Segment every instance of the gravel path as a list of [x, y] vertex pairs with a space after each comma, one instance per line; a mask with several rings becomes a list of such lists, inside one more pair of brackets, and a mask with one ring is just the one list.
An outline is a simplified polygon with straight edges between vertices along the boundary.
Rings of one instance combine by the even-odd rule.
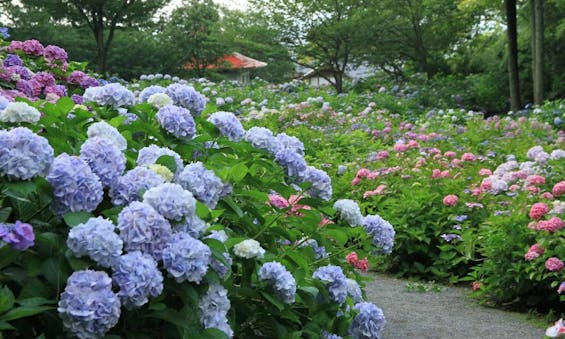
[[406, 287], [407, 281], [380, 274], [370, 274], [375, 279], [367, 283], [365, 289], [368, 301], [372, 302], [379, 306], [384, 312], [387, 322], [383, 335], [383, 339], [410, 339], [414, 338], [423, 339], [491, 339], [519, 338], [524, 339], [539, 339], [544, 337], [544, 329], [537, 328], [525, 322], [525, 315], [480, 306], [473, 300], [466, 296], [470, 290], [466, 288], [441, 286], [441, 292], [431, 291], [427, 292], [409, 291]]

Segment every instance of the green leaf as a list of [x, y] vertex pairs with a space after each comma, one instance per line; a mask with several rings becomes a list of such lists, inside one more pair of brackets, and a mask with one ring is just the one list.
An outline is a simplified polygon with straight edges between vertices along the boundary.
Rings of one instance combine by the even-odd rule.
[[8, 321], [27, 317], [41, 313], [56, 308], [49, 306], [22, 306], [13, 309], [8, 312], [0, 317], [1, 321]]
[[240, 207], [236, 204], [232, 198], [228, 196], [229, 197], [224, 197], [222, 200], [236, 213], [239, 218], [243, 217], [243, 212]]
[[12, 308], [14, 304], [15, 300], [15, 298], [11, 290], [6, 286], [1, 289], [0, 290], [0, 313], [4, 312]]
[[229, 173], [229, 177], [231, 181], [237, 183], [242, 181], [248, 173], [248, 168], [245, 164], [241, 163], [238, 163], [230, 169]]
[[52, 300], [41, 297], [29, 297], [31, 298], [19, 299], [17, 300], [18, 304], [22, 306], [31, 307], [54, 304], [58, 301]]
[[57, 102], [56, 105], [59, 111], [63, 113], [68, 113], [72, 110], [75, 105], [75, 104], [71, 98], [66, 96], [62, 96]]
[[224, 339], [229, 338], [224, 332], [218, 329], [214, 328], [210, 328], [208, 329], [207, 329], [202, 332], [200, 337], [202, 338], [219, 339]]
[[283, 311], [285, 307], [283, 303], [274, 297], [263, 291], [260, 291], [260, 294], [268, 301], [280, 311]]
[[[13, 326], [8, 323], [4, 321], [0, 321], [0, 331], [11, 330], [16, 329]], [[1, 332], [0, 334], [0, 339], [1, 337]]]
[[63, 217], [64, 220], [69, 227], [74, 227], [80, 224], [85, 223], [91, 218], [94, 216], [88, 212], [82, 211], [80, 212], [72, 212], [66, 213]]
[[5, 222], [8, 218], [10, 215], [12, 211], [12, 208], [10, 207], [6, 207], [1, 209], [0, 210], [0, 222]]
[[161, 155], [155, 162], [155, 164], [158, 164], [167, 167], [172, 173], [176, 173], [177, 167], [174, 157], [169, 155]]

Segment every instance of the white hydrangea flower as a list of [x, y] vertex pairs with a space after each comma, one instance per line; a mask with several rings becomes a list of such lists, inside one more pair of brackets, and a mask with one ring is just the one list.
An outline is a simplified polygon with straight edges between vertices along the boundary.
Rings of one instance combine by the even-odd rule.
[[241, 242], [234, 246], [234, 254], [240, 257], [249, 259], [254, 258], [261, 258], [264, 256], [265, 250], [261, 247], [259, 242], [253, 239], [248, 239]]
[[167, 94], [163, 93], [156, 93], [152, 95], [147, 99], [147, 102], [157, 108], [161, 108], [167, 105], [173, 104], [173, 100]]
[[41, 114], [38, 110], [24, 102], [10, 102], [4, 110], [0, 111], [0, 121], [5, 122], [23, 122], [34, 123], [40, 120]]
[[355, 201], [348, 199], [340, 199], [334, 203], [334, 210], [352, 227], [361, 225], [363, 221], [363, 217], [361, 213], [360, 209], [358, 205]]
[[88, 127], [87, 134], [88, 138], [92, 138], [97, 136], [110, 141], [115, 144], [120, 151], [124, 151], [127, 147], [127, 141], [120, 133], [116, 128], [110, 125], [104, 121], [100, 121], [92, 124]]

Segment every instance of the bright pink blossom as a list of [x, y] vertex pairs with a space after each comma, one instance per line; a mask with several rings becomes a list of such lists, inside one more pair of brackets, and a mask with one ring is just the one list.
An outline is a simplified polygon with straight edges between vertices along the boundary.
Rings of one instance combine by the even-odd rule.
[[356, 176], [352, 181], [351, 184], [352, 185], [354, 186], [357, 185], [361, 182], [361, 178]]
[[482, 286], [482, 283], [477, 281], [475, 281], [472, 283], [472, 287], [473, 291], [479, 290]]
[[368, 260], [366, 257], [360, 260], [359, 260], [355, 266], [358, 269], [363, 272], [369, 271], [368, 270]]
[[352, 252], [345, 256], [347, 262], [352, 265], [354, 266], [358, 261], [358, 256], [356, 252]]
[[277, 194], [269, 194], [268, 199], [269, 199], [268, 203], [272, 206], [280, 209], [285, 208], [290, 206], [288, 200], [281, 196]]
[[394, 145], [393, 149], [397, 152], [404, 152], [408, 150], [409, 146], [405, 144], [401, 143], [398, 143]]
[[558, 217], [552, 217], [551, 219], [547, 220], [542, 220], [538, 222], [537, 226], [537, 230], [544, 230], [550, 232], [554, 232], [564, 227], [565, 227], [565, 223]]
[[532, 193], [535, 194], [539, 193], [540, 192], [540, 188], [539, 187], [531, 186], [527, 186], [526, 189], [527, 190]]
[[561, 181], [561, 182], [556, 183], [553, 188], [552, 191], [554, 197], [557, 197], [561, 195], [565, 194], [565, 181]]
[[564, 265], [563, 261], [556, 257], [551, 257], [547, 259], [545, 263], [545, 267], [550, 271], [554, 272], [556, 271], [560, 271], [564, 266]]
[[535, 243], [537, 244], [532, 245], [529, 249], [530, 252], [534, 252], [540, 254], [540, 255], [544, 253], [545, 251], [545, 250], [539, 243]]
[[464, 153], [461, 158], [461, 160], [466, 161], [475, 161], [477, 159], [475, 155], [471, 153]]
[[445, 157], [448, 158], [455, 158], [457, 156], [455, 152], [451, 151], [446, 151], [444, 154]]
[[535, 252], [528, 251], [524, 256], [524, 257], [526, 261], [530, 261], [539, 257], [541, 255]]
[[488, 176], [492, 175], [492, 171], [491, 170], [486, 168], [481, 168], [483, 169], [480, 169], [478, 174], [481, 176]]
[[554, 199], [553, 195], [549, 192], [545, 192], [540, 195], [540, 198], [549, 200], [553, 200]]
[[529, 185], [541, 185], [545, 184], [545, 178], [539, 175], [530, 175], [526, 177], [526, 183]]
[[452, 206], [456, 205], [459, 200], [459, 199], [457, 195], [448, 195], [443, 198], [443, 204], [447, 206]]
[[356, 175], [357, 177], [362, 178], [368, 177], [366, 176], [371, 172], [368, 169], [364, 168], [360, 169], [359, 169]]
[[387, 151], [379, 151], [377, 154], [377, 155], [376, 159], [379, 160], [385, 159], [389, 157], [389, 152]]
[[548, 206], [544, 203], [536, 203], [532, 205], [532, 206], [529, 213], [529, 217], [532, 219], [538, 220], [543, 217], [543, 216], [549, 212], [549, 210]]

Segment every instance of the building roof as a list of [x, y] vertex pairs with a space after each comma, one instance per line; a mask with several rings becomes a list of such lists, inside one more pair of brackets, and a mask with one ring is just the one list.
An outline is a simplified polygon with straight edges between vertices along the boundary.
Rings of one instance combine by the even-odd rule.
[[[259, 61], [236, 52], [224, 56], [218, 59], [216, 63], [212, 64], [206, 66], [207, 69], [245, 69], [260, 68], [269, 65], [265, 62]], [[190, 63], [184, 65], [184, 69], [193, 69], [194, 65]]]

